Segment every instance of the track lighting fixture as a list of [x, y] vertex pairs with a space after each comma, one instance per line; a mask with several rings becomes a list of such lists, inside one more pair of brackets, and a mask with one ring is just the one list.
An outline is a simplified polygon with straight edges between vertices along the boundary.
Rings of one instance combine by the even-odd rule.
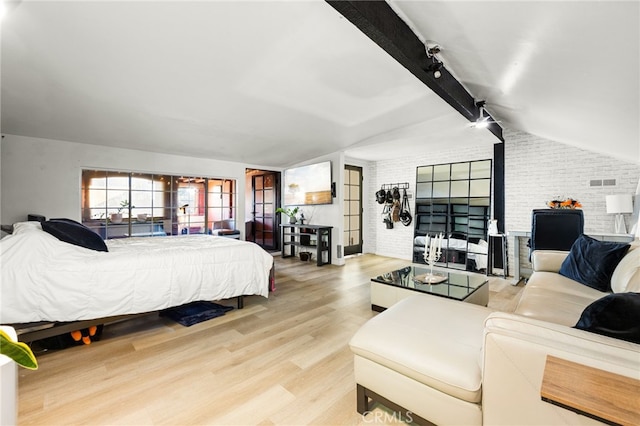
[[484, 106], [480, 106], [479, 112], [480, 112], [479, 116], [476, 121], [474, 127], [477, 128], [487, 128], [489, 124], [489, 116], [485, 116], [484, 113], [485, 111]]
[[495, 123], [499, 123], [493, 119], [485, 109], [485, 101], [480, 101], [475, 103], [479, 108], [479, 114], [475, 122], [472, 123], [472, 127], [476, 128], [480, 128], [482, 129], [487, 128], [490, 124]]
[[433, 73], [434, 78], [438, 79], [442, 76], [441, 68], [443, 67], [443, 63], [436, 57], [436, 54], [440, 53], [441, 49], [439, 45], [433, 42], [429, 42], [426, 46], [427, 47], [426, 51], [427, 57], [431, 62], [426, 68], [426, 70]]

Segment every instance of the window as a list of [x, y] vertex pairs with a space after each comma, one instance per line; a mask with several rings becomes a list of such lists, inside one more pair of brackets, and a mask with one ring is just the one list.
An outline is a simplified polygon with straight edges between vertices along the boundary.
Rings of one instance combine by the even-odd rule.
[[210, 233], [217, 229], [235, 229], [236, 207], [236, 180], [202, 177], [192, 177], [148, 174], [144, 173], [91, 170], [82, 170], [82, 222], [96, 231], [104, 238], [118, 238], [132, 236], [177, 235], [181, 234]]

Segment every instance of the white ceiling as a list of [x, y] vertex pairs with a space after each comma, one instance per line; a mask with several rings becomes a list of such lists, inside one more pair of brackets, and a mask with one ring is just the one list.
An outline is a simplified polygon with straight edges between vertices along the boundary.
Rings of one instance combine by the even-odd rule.
[[[345, 151], [348, 156], [370, 160], [428, 152], [439, 147], [497, 143], [491, 132], [470, 128], [467, 121], [323, 1], [128, 1], [25, 1], [13, 4], [2, 22], [1, 103], [3, 133], [236, 161], [267, 167], [283, 167], [336, 151]], [[640, 163], [640, 2], [516, 1], [391, 1], [392, 7], [409, 23], [421, 39], [437, 41], [442, 47], [441, 60], [476, 99], [486, 99], [488, 110], [506, 127]]]

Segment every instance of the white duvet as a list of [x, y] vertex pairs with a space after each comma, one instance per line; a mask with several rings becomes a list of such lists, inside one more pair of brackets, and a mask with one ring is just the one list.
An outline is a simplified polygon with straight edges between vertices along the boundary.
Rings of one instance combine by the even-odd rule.
[[135, 238], [107, 240], [108, 252], [98, 252], [63, 242], [42, 230], [38, 222], [23, 222], [15, 225], [14, 233], [0, 240], [1, 277], [0, 288], [0, 324], [46, 321], [72, 321], [154, 311], [199, 300], [219, 300], [244, 295], [268, 296], [269, 273], [273, 263], [273, 257], [255, 244], [228, 238], [200, 235]]

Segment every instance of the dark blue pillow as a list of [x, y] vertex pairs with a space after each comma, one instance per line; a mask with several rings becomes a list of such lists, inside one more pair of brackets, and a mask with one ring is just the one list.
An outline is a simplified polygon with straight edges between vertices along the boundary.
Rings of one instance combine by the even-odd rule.
[[614, 293], [597, 300], [590, 304], [583, 312], [575, 328], [640, 344], [640, 293]]
[[104, 240], [94, 231], [78, 222], [68, 219], [52, 219], [42, 223], [42, 229], [62, 241], [79, 246], [93, 250], [107, 252], [108, 250]]
[[604, 292], [611, 291], [611, 277], [616, 267], [625, 255], [629, 248], [629, 244], [611, 242], [599, 241], [585, 235], [581, 235], [573, 244], [569, 254], [560, 267], [559, 274], [588, 286]]

